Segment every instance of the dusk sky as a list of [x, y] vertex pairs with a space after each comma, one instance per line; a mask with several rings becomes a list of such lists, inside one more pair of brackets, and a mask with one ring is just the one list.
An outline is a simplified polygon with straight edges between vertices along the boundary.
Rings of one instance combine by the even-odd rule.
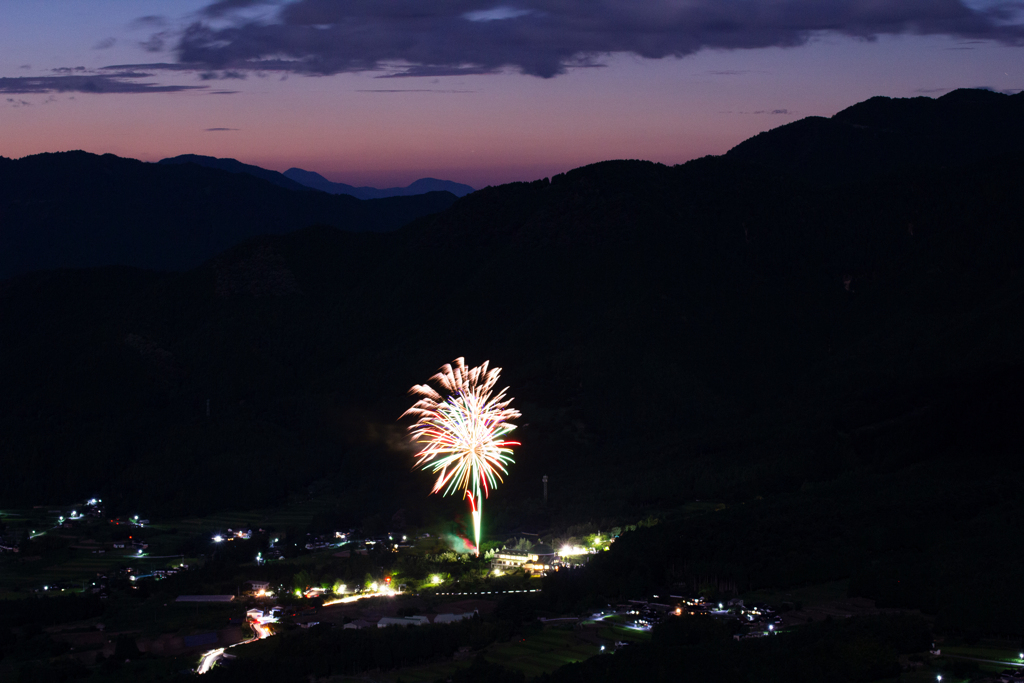
[[605, 159], [638, 158], [673, 164], [724, 151], [754, 134], [810, 115], [828, 116], [869, 96], [938, 96], [958, 87], [985, 87], [1011, 93], [1024, 88], [1024, 0], [468, 0], [221, 0], [4, 0], [0, 43], [0, 155], [16, 158], [36, 153], [80, 149], [153, 161], [185, 152], [231, 158], [281, 171], [295, 165], [353, 185], [394, 186], [428, 175], [481, 186], [544, 177]]

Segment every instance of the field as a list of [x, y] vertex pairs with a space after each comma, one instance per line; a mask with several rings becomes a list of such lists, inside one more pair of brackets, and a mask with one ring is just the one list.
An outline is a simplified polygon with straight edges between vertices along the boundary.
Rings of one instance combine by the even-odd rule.
[[[486, 660], [523, 673], [527, 679], [553, 671], [562, 665], [583, 660], [598, 654], [600, 650], [597, 645], [583, 641], [575, 632], [556, 627], [528, 633], [523, 640], [516, 639], [506, 643], [498, 643], [485, 649], [484, 656]], [[441, 662], [428, 665], [399, 669], [385, 673], [352, 677], [339, 677], [331, 680], [340, 681], [379, 681], [383, 683], [432, 683], [437, 680], [447, 678], [454, 670], [470, 665], [470, 659], [460, 662]]]

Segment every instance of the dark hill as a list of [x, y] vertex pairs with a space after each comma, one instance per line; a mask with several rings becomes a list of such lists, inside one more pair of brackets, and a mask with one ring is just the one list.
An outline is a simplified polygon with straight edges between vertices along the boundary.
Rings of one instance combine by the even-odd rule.
[[257, 177], [287, 189], [300, 191], [313, 189], [295, 181], [278, 172], [269, 170], [254, 165], [246, 164], [230, 158], [219, 158], [200, 155], [186, 154], [160, 160], [157, 164], [186, 164], [190, 163], [209, 168], [213, 168], [235, 173], [243, 173]]
[[960, 89], [936, 99], [924, 97], [905, 99], [875, 97], [847, 108], [830, 118], [809, 117], [757, 135], [736, 146], [726, 154], [730, 158], [757, 164], [815, 183], [835, 183], [862, 180], [890, 174], [976, 162], [1012, 151], [1024, 151], [1024, 92], [1011, 96], [984, 90]]
[[0, 158], [0, 214], [4, 223], [0, 236], [0, 278], [41, 269], [119, 265], [165, 270], [192, 268], [227, 248], [260, 234], [281, 234], [319, 223], [353, 231], [391, 231], [418, 217], [447, 208], [456, 198], [447, 192], [367, 201], [299, 189], [289, 190], [253, 176], [189, 164], [149, 164], [112, 155], [99, 156], [81, 152], [36, 155], [17, 160]]

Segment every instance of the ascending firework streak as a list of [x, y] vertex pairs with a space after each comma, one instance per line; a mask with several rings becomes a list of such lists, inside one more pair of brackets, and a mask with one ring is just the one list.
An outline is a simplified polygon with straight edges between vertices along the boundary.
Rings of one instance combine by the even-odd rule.
[[422, 444], [415, 467], [425, 468], [438, 475], [432, 492], [447, 495], [461, 489], [470, 506], [473, 522], [476, 551], [479, 556], [482, 502], [507, 472], [506, 466], [513, 463], [511, 447], [520, 443], [503, 440], [516, 426], [507, 422], [520, 416], [520, 412], [508, 406], [512, 399], [506, 397], [507, 387], [494, 394], [494, 387], [500, 375], [501, 368], [488, 368], [489, 361], [476, 368], [467, 368], [463, 358], [457, 358], [453, 366], [447, 364], [430, 379], [440, 385], [446, 396], [425, 383], [410, 388], [410, 394], [421, 397], [404, 415], [413, 415], [417, 420], [409, 429], [415, 443]]

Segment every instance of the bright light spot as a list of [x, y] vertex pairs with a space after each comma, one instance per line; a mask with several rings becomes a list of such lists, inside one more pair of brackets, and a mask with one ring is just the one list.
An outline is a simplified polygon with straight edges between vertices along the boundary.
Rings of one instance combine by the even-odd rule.
[[376, 581], [371, 584], [371, 590], [375, 592], [379, 590], [379, 585]]
[[434, 575], [431, 580], [432, 584], [437, 585], [439, 585], [442, 581], [442, 579], [440, 575]]
[[589, 553], [587, 549], [579, 546], [564, 545], [559, 551], [559, 555], [563, 557], [582, 555]]
[[138, 520], [140, 516], [136, 515], [134, 517], [135, 520]]
[[302, 597], [302, 593], [301, 589], [297, 589], [299, 588], [295, 589], [295, 593], [297, 597]]
[[137, 577], [135, 576], [131, 576], [130, 579], [133, 582], [137, 580]]
[[603, 645], [601, 645], [600, 648], [601, 651], [604, 651], [605, 650], [605, 646]]
[[774, 627], [774, 625], [770, 623], [768, 627], [769, 631], [773, 631]]
[[223, 541], [223, 537], [219, 535], [213, 537], [213, 541], [217, 543], [219, 543]]

